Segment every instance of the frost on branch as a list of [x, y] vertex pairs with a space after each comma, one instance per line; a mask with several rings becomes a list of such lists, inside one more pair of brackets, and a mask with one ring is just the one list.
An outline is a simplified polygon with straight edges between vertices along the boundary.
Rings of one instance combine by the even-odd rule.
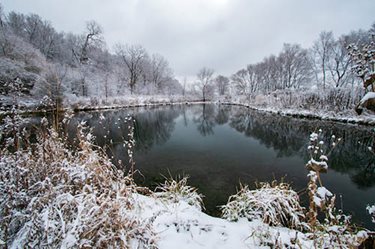
[[301, 229], [306, 227], [306, 225], [303, 221], [305, 217], [304, 215], [303, 208], [300, 206], [298, 194], [290, 188], [289, 184], [285, 183], [278, 183], [275, 181], [271, 183], [260, 183], [258, 189], [254, 190], [249, 190], [248, 186], [242, 186], [238, 193], [229, 197], [228, 203], [222, 207], [223, 218], [233, 221], [235, 221], [241, 218], [246, 218], [249, 220], [261, 219], [264, 223], [274, 226], [288, 226], [286, 227]]

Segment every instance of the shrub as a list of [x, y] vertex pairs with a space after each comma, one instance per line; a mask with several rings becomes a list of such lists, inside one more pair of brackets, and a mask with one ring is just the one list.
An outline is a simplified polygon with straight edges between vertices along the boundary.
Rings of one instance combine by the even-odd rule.
[[233, 221], [235, 221], [241, 218], [246, 218], [249, 220], [260, 219], [265, 223], [274, 226], [286, 226], [292, 228], [296, 228], [300, 229], [306, 226], [303, 221], [305, 217], [303, 212], [303, 208], [300, 206], [298, 194], [290, 188], [289, 184], [285, 183], [278, 183], [274, 180], [271, 184], [265, 182], [259, 183], [259, 188], [251, 191], [246, 185], [241, 187], [240, 191], [236, 194], [229, 197], [228, 203], [222, 207], [223, 218]]
[[181, 201], [184, 201], [190, 205], [194, 206], [201, 210], [203, 206], [202, 195], [197, 193], [197, 189], [189, 186], [187, 184], [188, 177], [184, 176], [181, 180], [175, 180], [171, 178], [170, 179], [166, 179], [165, 183], [156, 188], [155, 191], [161, 191], [159, 192], [155, 192], [155, 196], [160, 199], [164, 199], [172, 202], [177, 203]]

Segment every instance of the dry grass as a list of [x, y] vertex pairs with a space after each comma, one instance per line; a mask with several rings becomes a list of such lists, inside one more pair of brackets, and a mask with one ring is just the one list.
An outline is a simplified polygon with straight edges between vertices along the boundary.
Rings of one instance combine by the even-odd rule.
[[67, 150], [55, 131], [45, 128], [38, 138], [38, 145], [12, 153], [3, 150], [0, 162], [0, 240], [10, 246], [15, 245], [19, 248], [75, 248], [79, 247], [86, 248], [155, 248], [154, 234], [148, 221], [141, 220], [133, 215], [134, 203], [133, 195], [136, 191], [136, 187], [130, 177], [124, 177], [123, 172], [116, 170], [105, 154], [98, 148], [94, 149], [91, 135], [82, 125], [79, 129], [80, 149], [75, 153]]
[[201, 210], [203, 206], [202, 195], [197, 193], [197, 189], [192, 187], [187, 184], [188, 177], [186, 176], [181, 179], [175, 180], [171, 178], [165, 180], [165, 183], [157, 187], [154, 194], [157, 198], [167, 200], [172, 202], [177, 203], [181, 201], [184, 201], [190, 205], [194, 206]]
[[300, 206], [298, 194], [290, 188], [289, 184], [285, 183], [278, 183], [274, 181], [271, 183], [259, 183], [259, 188], [251, 191], [246, 185], [241, 187], [238, 193], [229, 197], [228, 203], [222, 207], [223, 218], [233, 221], [237, 220], [240, 218], [246, 218], [249, 220], [260, 219], [265, 223], [274, 226], [283, 226], [300, 229], [306, 226], [304, 222], [305, 217], [303, 208]]

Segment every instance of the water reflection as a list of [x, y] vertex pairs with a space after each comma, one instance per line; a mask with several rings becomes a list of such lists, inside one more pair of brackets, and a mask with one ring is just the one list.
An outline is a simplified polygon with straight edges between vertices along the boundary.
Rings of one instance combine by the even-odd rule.
[[214, 132], [213, 128], [216, 124], [215, 115], [215, 106], [213, 105], [203, 105], [201, 106], [202, 110], [201, 112], [198, 108], [194, 114], [193, 120], [196, 125], [198, 130], [202, 136], [213, 135], [214, 135]]
[[136, 167], [144, 174], [136, 179], [142, 184], [153, 186], [164, 179], [159, 174], [169, 175], [188, 174], [192, 177], [190, 183], [198, 188], [206, 196], [205, 201], [207, 211], [212, 214], [218, 214], [217, 206], [225, 203], [229, 195], [234, 193], [239, 182], [251, 184], [256, 180], [269, 180], [286, 176], [286, 180], [291, 182], [296, 190], [304, 189], [307, 182], [304, 165], [308, 158], [307, 151], [308, 138], [310, 133], [319, 129], [323, 131], [325, 144], [330, 144], [332, 134], [342, 138], [341, 143], [334, 149], [329, 158], [330, 171], [322, 179], [329, 189], [343, 197], [344, 211], [354, 214], [356, 221], [362, 222], [368, 227], [372, 226], [365, 210], [366, 204], [375, 202], [375, 158], [368, 148], [373, 145], [374, 139], [371, 127], [366, 127], [311, 120], [300, 119], [253, 111], [242, 107], [222, 105], [181, 105], [168, 107], [138, 108], [101, 112], [77, 113], [66, 128], [72, 140], [78, 123], [84, 119], [93, 130], [98, 145], [104, 148], [117, 164], [127, 170], [127, 150], [122, 144], [129, 134], [125, 118], [129, 114], [135, 118], [136, 160]]
[[245, 112], [241, 110], [236, 110], [231, 117], [230, 126], [234, 128], [239, 132], [243, 133], [247, 136], [255, 138], [268, 148], [272, 148], [277, 151], [278, 157], [288, 157], [297, 155], [302, 157], [308, 159], [306, 147], [308, 140], [308, 134], [321, 128], [323, 135], [325, 144], [332, 144], [332, 135], [342, 138], [341, 143], [332, 150], [329, 163], [330, 168], [338, 172], [349, 174], [358, 187], [363, 188], [375, 186], [375, 172], [374, 168], [375, 158], [368, 148], [373, 145], [374, 139], [374, 135], [369, 127], [360, 127], [353, 125], [347, 125], [330, 122], [325, 122], [314, 120], [297, 119], [290, 117], [284, 117], [267, 113], [251, 112], [253, 111]]

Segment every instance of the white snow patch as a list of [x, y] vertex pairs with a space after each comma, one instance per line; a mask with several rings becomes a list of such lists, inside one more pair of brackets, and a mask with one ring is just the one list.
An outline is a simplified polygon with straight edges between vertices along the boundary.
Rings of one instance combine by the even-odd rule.
[[366, 93], [362, 99], [360, 101], [360, 105], [362, 105], [367, 101], [370, 99], [375, 99], [375, 92], [370, 92]]
[[180, 201], [172, 204], [163, 202], [159, 199], [147, 197], [139, 195], [135, 195], [136, 202], [141, 209], [137, 212], [145, 219], [150, 219], [154, 218], [153, 225], [159, 239], [157, 243], [158, 248], [163, 249], [169, 249], [176, 248], [180, 249], [211, 248], [219, 249], [230, 248], [242, 249], [253, 248], [267, 248], [266, 242], [274, 243], [276, 239], [285, 245], [293, 246], [292, 242], [297, 236], [303, 248], [312, 248], [313, 244], [312, 241], [308, 240], [306, 235], [295, 230], [279, 227], [272, 227], [265, 224], [258, 220], [249, 221], [243, 218], [235, 222], [232, 222], [219, 218], [212, 217], [204, 213], [197, 208], [188, 204], [184, 201]]

